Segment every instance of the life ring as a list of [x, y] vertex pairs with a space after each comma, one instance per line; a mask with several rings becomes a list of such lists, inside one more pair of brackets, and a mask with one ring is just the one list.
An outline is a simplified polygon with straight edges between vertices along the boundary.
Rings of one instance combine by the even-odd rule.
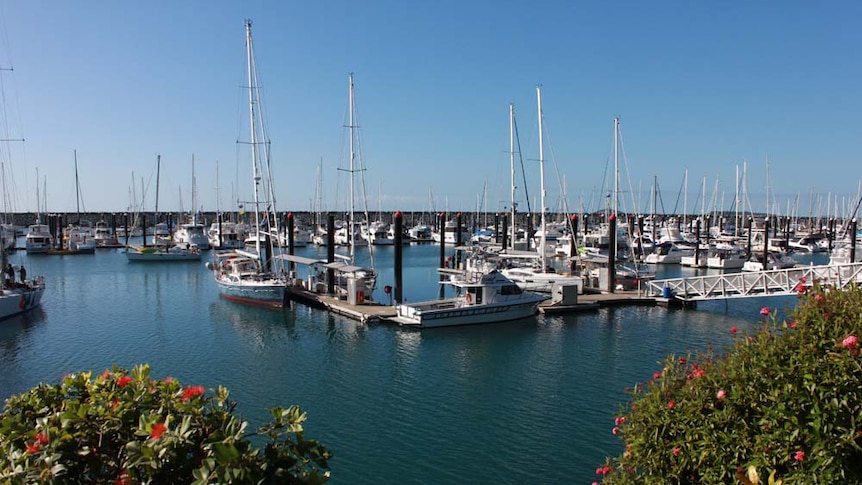
[[26, 306], [26, 296], [22, 294], [21, 299], [18, 306], [19, 306], [19, 309], [24, 310]]
[[465, 296], [465, 300], [468, 305], [472, 303], [472, 298], [470, 293], [467, 293]]

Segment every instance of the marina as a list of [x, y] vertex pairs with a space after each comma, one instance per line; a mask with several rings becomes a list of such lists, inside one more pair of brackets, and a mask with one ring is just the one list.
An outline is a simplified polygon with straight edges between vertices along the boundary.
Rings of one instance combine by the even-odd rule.
[[[337, 298], [321, 298], [316, 301], [335, 305], [332, 311], [298, 303], [274, 310], [239, 304], [221, 298], [211, 274], [202, 261], [183, 264], [130, 264], [121, 249], [97, 249], [96, 254], [75, 256], [27, 255], [23, 250], [10, 254], [12, 264], [26, 264], [30, 275], [44, 275], [47, 288], [40, 308], [0, 322], [0, 394], [7, 396], [59, 378], [66, 372], [150, 363], [155, 375], [172, 376], [210, 388], [225, 385], [239, 404], [239, 411], [253, 423], [265, 420], [268, 406], [299, 404], [308, 412], [307, 435], [323, 441], [334, 453], [332, 483], [463, 483], [464, 475], [481, 474], [489, 481], [530, 483], [539, 472], [547, 483], [590, 482], [596, 466], [606, 455], [619, 453], [621, 444], [610, 432], [618, 406], [626, 400], [625, 389], [650, 377], [667, 352], [681, 354], [710, 345], [724, 347], [732, 342], [731, 326], [743, 331], [757, 325], [761, 307], [793, 308], [796, 296], [700, 302], [697, 311], [665, 309], [633, 292], [578, 295], [578, 311], [548, 312], [510, 322], [420, 330], [366, 318], [376, 311], [394, 314], [386, 293], [378, 288], [373, 296], [381, 304], [352, 306]], [[404, 300], [409, 303], [432, 299], [439, 293], [438, 245], [404, 246]], [[381, 288], [392, 285], [394, 246], [381, 246], [376, 258]], [[538, 441], [558, 451], [537, 463], [516, 450]], [[707, 269], [668, 267], [657, 274], [658, 278], [709, 274]], [[313, 260], [326, 259], [326, 247], [310, 246], [296, 250], [297, 256]], [[204, 251], [204, 262], [213, 256]]]

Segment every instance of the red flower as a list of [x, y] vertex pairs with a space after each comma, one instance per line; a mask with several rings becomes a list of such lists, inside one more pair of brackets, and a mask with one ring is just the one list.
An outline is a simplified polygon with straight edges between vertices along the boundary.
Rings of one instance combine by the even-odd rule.
[[34, 454], [40, 451], [41, 445], [40, 443], [36, 442], [34, 442], [34, 443], [26, 445], [26, 452], [32, 454]]
[[816, 294], [818, 295], [815, 295], [814, 300], [819, 303], [823, 302], [825, 298], [824, 297], [824, 296], [820, 294]]
[[618, 435], [620, 431], [620, 428], [618, 427], [614, 427], [612, 430], [612, 434], [614, 435]]
[[804, 293], [807, 291], [807, 287], [803, 284], [799, 283], [794, 287], [794, 291], [795, 291], [798, 293]]
[[674, 456], [678, 456], [679, 455], [681, 451], [679, 447], [674, 447], [672, 451], [672, 452]]
[[667, 404], [668, 409], [673, 409], [675, 405], [675, 401], [673, 400], [669, 400]]
[[153, 424], [150, 436], [155, 440], [159, 439], [166, 430], [167, 429], [165, 424], [161, 422]]
[[801, 450], [797, 451], [796, 451], [794, 455], [794, 460], [799, 461], [803, 461], [805, 457], [805, 452]]
[[46, 434], [40, 433], [38, 433], [35, 438], [35, 441], [41, 444], [45, 444], [49, 442], [49, 438]]
[[760, 313], [761, 315], [766, 316], [770, 314], [771, 313], [771, 309], [768, 307], [763, 307], [760, 311]]
[[732, 326], [730, 329], [731, 333], [735, 335], [738, 331], [738, 328], [736, 326]]
[[717, 393], [716, 395], [717, 399], [722, 400], [726, 397], [726, 392], [724, 389], [720, 389]]
[[798, 283], [805, 284], [807, 281], [807, 277], [803, 275], [803, 276], [800, 277], [798, 281], [800, 282]]
[[842, 341], [842, 347], [852, 349], [856, 348], [858, 341], [857, 337], [855, 335], [851, 335], [847, 337]]
[[789, 329], [792, 329], [796, 327], [797, 326], [797, 322], [795, 320], [790, 322], [787, 325]]
[[662, 377], [662, 373], [660, 372], [655, 372], [653, 375], [653, 379], [656, 380], [660, 379]]
[[128, 375], [124, 375], [117, 379], [117, 385], [120, 387], [124, 387], [128, 385], [128, 384], [132, 382], [132, 378]]
[[203, 386], [198, 385], [194, 386], [190, 386], [183, 389], [182, 400], [188, 400], [199, 395], [203, 395], [205, 391]]
[[596, 474], [599, 475], [604, 475], [609, 474], [611, 470], [610, 466], [604, 466], [602, 467], [598, 467], [596, 470]]
[[132, 482], [131, 481], [126, 471], [122, 470], [120, 473], [115, 481], [114, 480], [115, 485], [128, 485]]
[[615, 425], [618, 426], [625, 424], [626, 420], [627, 420], [625, 416], [622, 416], [615, 418]]
[[700, 378], [705, 376], [706, 375], [706, 371], [702, 369], [698, 368], [699, 369], [694, 369], [691, 374], [692, 379], [693, 378]]
[[679, 364], [681, 365], [685, 365], [687, 361], [686, 357], [680, 357], [678, 360]]

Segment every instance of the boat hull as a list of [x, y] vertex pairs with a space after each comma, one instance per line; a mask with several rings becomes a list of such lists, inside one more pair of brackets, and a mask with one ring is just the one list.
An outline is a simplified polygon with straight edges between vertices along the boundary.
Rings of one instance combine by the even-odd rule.
[[220, 296], [225, 299], [231, 301], [244, 304], [276, 308], [283, 308], [286, 297], [286, 285], [278, 280], [274, 280], [258, 282], [245, 282], [249, 284], [235, 284], [222, 282], [217, 280]]
[[505, 302], [501, 303], [484, 305], [462, 305], [460, 298], [434, 301], [398, 306], [398, 315], [392, 319], [399, 324], [417, 326], [423, 328], [430, 328], [503, 322], [525, 318], [533, 316], [537, 313], [539, 304], [547, 298], [535, 297], [512, 303]]
[[45, 289], [44, 285], [31, 286], [32, 287], [24, 288], [15, 288], [2, 290], [0, 296], [0, 319], [8, 318], [31, 310], [40, 306], [42, 297]]
[[129, 262], [167, 262], [190, 261], [201, 261], [201, 254], [198, 252], [182, 252], [160, 251], [140, 251], [133, 249], [127, 249], [126, 255]]

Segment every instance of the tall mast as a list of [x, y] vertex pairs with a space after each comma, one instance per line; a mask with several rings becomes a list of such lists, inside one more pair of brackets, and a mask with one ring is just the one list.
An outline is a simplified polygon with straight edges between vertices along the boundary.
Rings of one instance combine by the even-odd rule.
[[75, 172], [76, 190], [76, 211], [78, 218], [78, 223], [80, 223], [80, 188], [78, 174], [78, 168], [77, 161], [76, 150], [77, 149], [73, 150]]
[[351, 263], [355, 262], [355, 257], [354, 208], [354, 179], [355, 161], [354, 128], [355, 130], [354, 121], [355, 112], [354, 97], [354, 88], [353, 73], [349, 73], [349, 123], [350, 139], [349, 143], [350, 157], [349, 163], [350, 181], [350, 213], [348, 231], [348, 236], [350, 243], [350, 257]]
[[683, 196], [684, 200], [683, 209], [683, 230], [684, 234], [688, 234], [690, 232], [689, 230], [687, 218], [687, 196], [688, 174], [688, 170], [686, 167], [684, 174], [684, 181]]
[[618, 175], [618, 150], [619, 128], [619, 117], [614, 117], [614, 174], [613, 189], [612, 212], [615, 218], [618, 216]]
[[247, 62], [247, 69], [249, 97], [250, 134], [251, 158], [253, 173], [254, 204], [255, 226], [259, 234], [255, 238], [255, 247], [257, 255], [261, 256], [260, 239], [259, 200], [259, 188], [261, 177], [259, 173], [258, 160], [257, 129], [255, 111], [254, 82], [253, 69], [254, 71], [253, 50], [251, 28], [252, 22], [247, 18], [245, 22], [246, 32]]
[[538, 134], [539, 146], [540, 183], [541, 225], [541, 235], [539, 249], [541, 268], [543, 273], [545, 270], [546, 231], [545, 200], [546, 193], [545, 189], [544, 168], [543, 143], [543, 115], [541, 97], [541, 86], [537, 84], [536, 88], [537, 92], [539, 132]]
[[510, 229], [511, 233], [511, 247], [514, 247], [515, 240], [517, 232], [516, 227], [516, 202], [515, 161], [514, 128], [514, 103], [510, 103], [510, 107], [509, 111], [510, 115], [510, 160], [511, 182], [511, 225]]

